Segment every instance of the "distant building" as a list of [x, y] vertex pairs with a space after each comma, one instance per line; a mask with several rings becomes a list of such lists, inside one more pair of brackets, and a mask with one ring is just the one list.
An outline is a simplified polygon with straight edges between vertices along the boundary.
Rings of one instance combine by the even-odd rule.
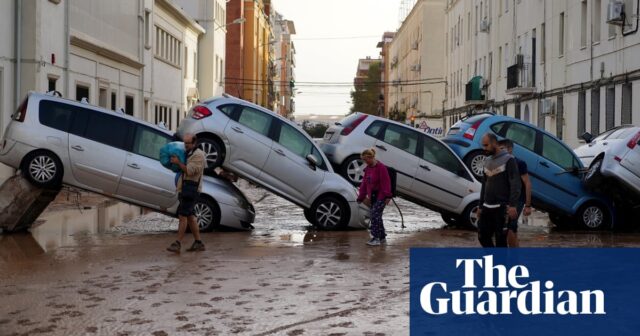
[[381, 107], [385, 117], [389, 117], [389, 93], [391, 85], [390, 84], [390, 74], [391, 70], [389, 52], [390, 46], [396, 33], [394, 32], [385, 32], [382, 37], [382, 40], [377, 44], [377, 48], [380, 48], [381, 50], [380, 54], [382, 59], [381, 70], [382, 68], [381, 78], [381, 82], [383, 82], [383, 90], [381, 102]]
[[294, 44], [291, 38], [296, 32], [294, 22], [290, 20], [285, 20], [281, 14], [274, 12], [272, 14], [272, 23], [275, 42], [273, 46], [275, 59], [273, 61], [273, 80], [275, 84], [275, 98], [274, 111], [283, 116], [288, 117], [292, 115], [295, 111], [294, 95], [295, 79], [296, 53]]
[[381, 62], [381, 59], [373, 59], [368, 55], [365, 59], [359, 59], [355, 77], [354, 78], [354, 85], [357, 89], [359, 87], [361, 88], [364, 84], [369, 74], [369, 70], [372, 64]]

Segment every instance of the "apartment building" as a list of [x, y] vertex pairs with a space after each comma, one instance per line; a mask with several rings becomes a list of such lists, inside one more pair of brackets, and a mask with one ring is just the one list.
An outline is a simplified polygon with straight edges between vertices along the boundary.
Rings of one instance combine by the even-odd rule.
[[289, 117], [295, 112], [295, 104], [294, 100], [296, 52], [294, 43], [291, 36], [296, 34], [295, 25], [293, 21], [287, 20], [279, 13], [273, 11], [271, 24], [273, 28], [274, 42], [273, 47], [275, 59], [272, 60], [271, 68], [274, 69], [272, 79], [274, 83], [274, 106], [273, 110], [282, 116]]

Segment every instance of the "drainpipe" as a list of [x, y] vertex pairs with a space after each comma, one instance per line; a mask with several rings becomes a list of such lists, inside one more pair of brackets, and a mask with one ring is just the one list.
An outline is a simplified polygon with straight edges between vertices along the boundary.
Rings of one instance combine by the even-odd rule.
[[[69, 69], [70, 59], [69, 61], [70, 55], [70, 43], [69, 12], [70, 6], [68, 1], [64, 1], [65, 10], [64, 19], [65, 40], [64, 45], [65, 58], [64, 65], [65, 89], [65, 93], [67, 98], [71, 98], [70, 87]], [[22, 1], [18, 0], [16, 1]]]
[[[144, 64], [145, 36], [145, 23], [146, 25], [145, 19], [144, 0], [138, 0], [138, 5], [139, 11], [138, 18], [138, 33], [139, 43], [138, 47], [139, 51], [138, 55], [140, 63]], [[139, 117], [143, 120], [147, 120], [147, 111], [143, 108], [145, 107], [144, 100], [145, 100], [144, 93], [144, 73], [145, 71], [144, 66], [140, 69], [139, 83], [140, 86], [139, 91], [140, 95], [139, 104], [140, 111]]]
[[16, 17], [15, 26], [15, 49], [16, 62], [15, 71], [15, 84], [14, 88], [15, 92], [14, 103], [14, 110], [18, 110], [17, 109], [20, 103], [21, 95], [21, 80], [22, 46], [22, 4], [21, 0], [15, 0], [15, 19]]

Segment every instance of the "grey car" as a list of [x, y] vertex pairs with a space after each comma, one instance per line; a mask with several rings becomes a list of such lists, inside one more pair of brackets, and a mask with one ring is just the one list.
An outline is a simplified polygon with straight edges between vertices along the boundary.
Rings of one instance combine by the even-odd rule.
[[385, 164], [397, 170], [397, 191], [402, 197], [440, 213], [444, 221], [450, 224], [476, 225], [477, 218], [474, 212], [479, 200], [481, 185], [473, 176], [469, 170], [448, 146], [439, 140], [425, 133], [406, 125], [383, 118], [357, 112], [347, 116], [343, 120], [328, 128], [320, 147], [343, 177], [356, 186], [362, 181], [365, 165], [359, 155], [365, 148], [375, 148], [379, 159]]
[[306, 219], [312, 224], [322, 229], [359, 228], [367, 228], [368, 209], [356, 202], [357, 193], [354, 187], [335, 173], [322, 152], [309, 136], [293, 122], [262, 107], [231, 96], [226, 95], [207, 100], [193, 107], [185, 119], [181, 121], [176, 136], [181, 137], [187, 133], [196, 134], [205, 153], [210, 167], [222, 166], [303, 208]]
[[[0, 162], [17, 169], [21, 169], [25, 177], [35, 185], [46, 188], [67, 184], [171, 215], [176, 215], [178, 203], [175, 185], [175, 173], [163, 167], [158, 160], [160, 147], [173, 140], [172, 134], [164, 129], [124, 114], [46, 94], [31, 92], [13, 115], [0, 144]], [[228, 181], [206, 176], [203, 181], [203, 191], [195, 209], [200, 227], [204, 232], [222, 226], [244, 230], [251, 229], [255, 216], [253, 207], [242, 192]]]

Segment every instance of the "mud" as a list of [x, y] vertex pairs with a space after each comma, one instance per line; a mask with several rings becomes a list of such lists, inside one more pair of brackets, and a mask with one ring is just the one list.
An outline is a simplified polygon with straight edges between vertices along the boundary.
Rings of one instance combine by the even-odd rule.
[[[402, 229], [397, 210], [390, 207], [384, 215], [389, 234], [387, 246], [371, 248], [365, 245], [368, 235], [366, 231], [322, 232], [311, 230], [306, 223], [300, 209], [274, 196], [244, 184], [243, 188], [256, 203], [257, 217], [254, 232], [218, 232], [202, 235], [207, 251], [174, 255], [164, 250], [175, 237], [177, 220], [152, 213], [140, 216], [140, 209], [121, 204], [93, 205], [85, 208], [64, 207], [45, 213], [41, 219], [43, 223], [30, 234], [0, 236], [0, 335], [230, 335], [389, 335], [408, 334], [409, 316], [409, 269], [408, 250], [412, 247], [478, 246], [475, 233], [469, 230], [445, 228], [439, 215], [404, 201], [398, 201], [404, 215], [406, 228]], [[640, 246], [640, 233], [558, 231], [550, 228], [544, 216], [539, 213], [520, 229], [521, 246]], [[184, 245], [192, 243], [190, 235]]]

